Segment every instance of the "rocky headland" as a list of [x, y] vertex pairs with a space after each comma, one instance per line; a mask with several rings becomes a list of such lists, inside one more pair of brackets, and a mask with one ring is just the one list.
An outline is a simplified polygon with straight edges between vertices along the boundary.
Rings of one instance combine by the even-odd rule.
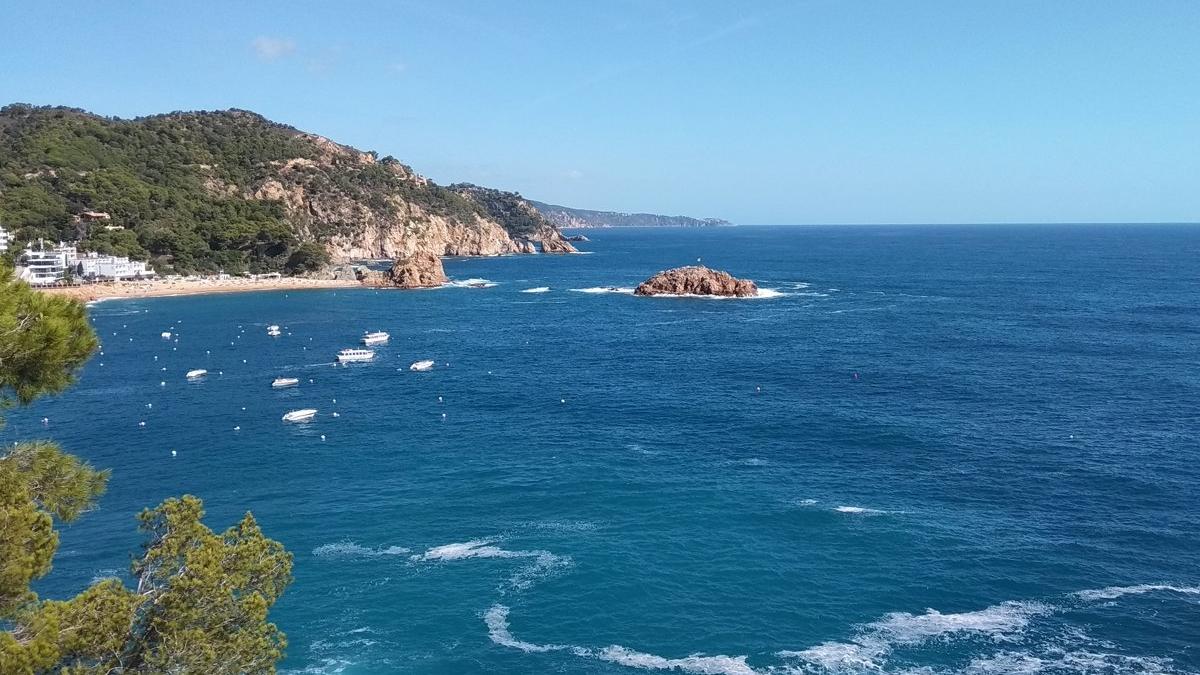
[[758, 293], [758, 288], [753, 281], [746, 279], [738, 279], [724, 271], [715, 270], [701, 266], [687, 266], [659, 272], [636, 287], [634, 295], [647, 296], [664, 295], [742, 297], [755, 297]]

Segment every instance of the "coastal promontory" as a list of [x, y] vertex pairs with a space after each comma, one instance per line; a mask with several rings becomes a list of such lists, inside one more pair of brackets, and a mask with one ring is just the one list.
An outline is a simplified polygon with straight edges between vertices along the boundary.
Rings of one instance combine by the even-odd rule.
[[702, 266], [686, 266], [659, 272], [636, 287], [635, 295], [647, 296], [664, 295], [741, 297], [752, 297], [758, 295], [758, 288], [753, 281], [746, 279], [737, 279], [727, 272], [712, 269]]

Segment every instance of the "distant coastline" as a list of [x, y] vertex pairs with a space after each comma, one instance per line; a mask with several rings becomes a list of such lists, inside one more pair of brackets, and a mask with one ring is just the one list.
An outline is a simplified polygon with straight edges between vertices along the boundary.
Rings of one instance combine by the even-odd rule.
[[733, 225], [729, 221], [717, 218], [698, 218], [687, 216], [670, 216], [646, 213], [629, 213], [581, 209], [549, 204], [532, 200], [526, 200], [547, 219], [559, 228], [583, 229], [625, 227], [712, 227]]

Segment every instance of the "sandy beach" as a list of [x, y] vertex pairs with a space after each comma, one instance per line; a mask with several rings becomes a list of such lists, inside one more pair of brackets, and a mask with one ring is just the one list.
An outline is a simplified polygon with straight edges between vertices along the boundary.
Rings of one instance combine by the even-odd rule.
[[245, 278], [215, 279], [207, 278], [201, 279], [116, 282], [83, 285], [79, 286], [44, 288], [43, 292], [75, 298], [87, 302], [110, 299], [229, 293], [280, 290], [295, 290], [362, 287], [357, 281], [312, 279], [295, 277], [268, 279], [249, 279]]

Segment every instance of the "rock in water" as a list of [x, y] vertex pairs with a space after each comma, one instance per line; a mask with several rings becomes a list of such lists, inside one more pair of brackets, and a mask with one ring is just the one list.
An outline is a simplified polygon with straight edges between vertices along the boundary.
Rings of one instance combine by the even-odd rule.
[[635, 295], [649, 296], [658, 295], [699, 295], [737, 297], [752, 297], [757, 295], [758, 291], [756, 284], [749, 279], [738, 279], [726, 272], [711, 269], [701, 266], [687, 266], [661, 272], [646, 280], [635, 289]]
[[448, 281], [439, 256], [427, 252], [419, 252], [397, 259], [387, 272], [368, 272], [362, 275], [361, 280], [365, 285], [381, 287], [410, 288], [423, 288], [441, 286]]

